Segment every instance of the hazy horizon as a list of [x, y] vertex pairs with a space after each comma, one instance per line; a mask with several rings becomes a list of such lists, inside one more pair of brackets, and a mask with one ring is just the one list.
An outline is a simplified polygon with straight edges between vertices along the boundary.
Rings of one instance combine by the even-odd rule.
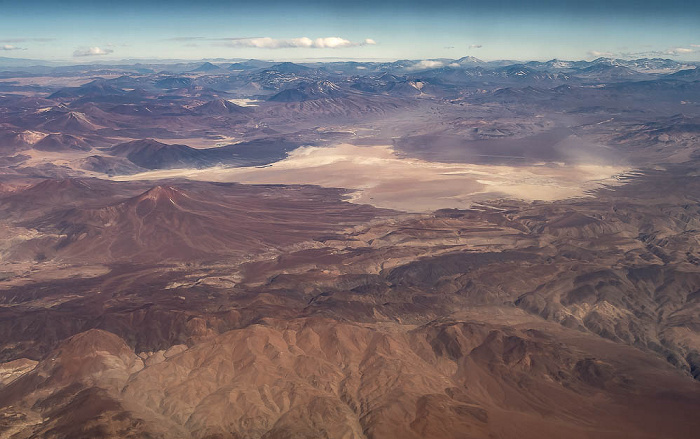
[[227, 58], [293, 60], [332, 57], [347, 59], [409, 59], [477, 57], [484, 60], [516, 59], [520, 60], [589, 59], [604, 56], [619, 58], [667, 57], [683, 61], [700, 61], [700, 32], [697, 25], [700, 9], [696, 3], [680, 0], [660, 4], [627, 0], [614, 3], [599, 1], [585, 3], [541, 1], [526, 5], [510, 0], [487, 5], [473, 1], [461, 2], [442, 0], [426, 5], [416, 1], [352, 2], [328, 2], [300, 1], [292, 3], [273, 1], [253, 5], [239, 2], [213, 1], [199, 3], [150, 1], [146, 4], [132, 1], [115, 2], [76, 0], [59, 3], [39, 0], [19, 3], [1, 1], [3, 15], [0, 19], [0, 56], [47, 60], [111, 60], [167, 57], [171, 59]]
[[225, 64], [249, 61], [257, 61], [271, 63], [281, 63], [288, 62], [304, 64], [322, 64], [338, 62], [377, 63], [389, 63], [403, 61], [444, 61], [472, 57], [487, 64], [494, 63], [515, 64], [519, 63], [556, 61], [567, 62], [592, 62], [598, 59], [610, 59], [624, 61], [631, 61], [645, 59], [653, 59], [673, 61], [681, 64], [686, 63], [691, 66], [699, 64], [700, 60], [679, 59], [678, 57], [662, 56], [621, 57], [611, 56], [590, 56], [582, 58], [498, 58], [492, 59], [470, 55], [450, 57], [414, 58], [327, 57], [287, 58], [283, 57], [253, 58], [238, 57], [226, 58], [172, 58], [142, 57], [120, 58], [76, 58], [54, 59], [28, 58], [2, 55], [0, 59], [9, 63], [5, 67], [21, 67], [12, 65], [11, 60], [30, 62], [44, 63], [48, 66], [97, 65], [170, 64], [195, 64], [202, 63]]

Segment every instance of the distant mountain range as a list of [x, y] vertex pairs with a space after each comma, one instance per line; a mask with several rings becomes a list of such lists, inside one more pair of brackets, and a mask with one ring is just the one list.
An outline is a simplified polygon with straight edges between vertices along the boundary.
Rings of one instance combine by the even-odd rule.
[[[114, 61], [97, 60], [90, 63], [78, 64], [66, 61], [51, 61], [21, 58], [0, 57], [0, 67], [5, 68], [40, 67], [56, 68], [60, 71], [80, 69], [84, 70], [107, 69], [120, 69], [134, 71], [139, 68], [144, 72], [159, 71], [205, 73], [232, 71], [242, 71], [266, 68], [288, 73], [300, 73], [301, 71], [320, 67], [333, 68], [346, 68], [369, 67], [388, 70], [407, 69], [428, 69], [447, 66], [456, 67], [473, 67], [477, 66], [494, 67], [523, 63], [517, 60], [497, 60], [485, 61], [472, 56], [466, 56], [458, 59], [445, 58], [409, 60], [400, 60], [388, 62], [349, 61], [321, 62], [314, 61], [306, 62], [290, 62], [276, 63], [268, 61], [251, 59], [211, 60], [193, 61], [189, 60], [147, 59], [129, 59]], [[675, 70], [685, 67], [697, 66], [700, 62], [690, 62], [661, 58], [622, 59], [618, 58], [599, 57], [593, 60], [564, 60], [554, 59], [547, 61], [534, 61], [526, 62], [529, 66], [537, 68], [555, 68], [564, 69], [585, 67], [595, 64], [619, 65], [641, 71]]]
[[[342, 120], [343, 124], [375, 115], [405, 111], [428, 104], [453, 106], [480, 105], [498, 108], [497, 112], [515, 111], [516, 105], [539, 106], [543, 110], [575, 115], [640, 113], [650, 99], [663, 108], [666, 115], [678, 114], [700, 101], [700, 69], [694, 64], [669, 59], [649, 58], [630, 60], [599, 58], [588, 61], [485, 61], [470, 56], [454, 59], [442, 58], [385, 62], [343, 61], [303, 63], [254, 60], [209, 60], [198, 62], [29, 66], [3, 74], [9, 78], [50, 76], [75, 78], [57, 85], [9, 80], [2, 83], [6, 110], [0, 116], [0, 149], [11, 154], [34, 149], [59, 153], [90, 152], [76, 161], [82, 169], [111, 174], [132, 173], [144, 170], [189, 167], [263, 165], [279, 160], [297, 146], [317, 144], [330, 135], [314, 130], [326, 119]], [[218, 147], [192, 148], [185, 139], [205, 137]], [[469, 138], [502, 131], [477, 127], [477, 131], [459, 135]], [[64, 169], [50, 166], [50, 176], [61, 176]], [[333, 136], [347, 138], [351, 131], [341, 130]], [[515, 134], [520, 128], [504, 131]], [[246, 107], [245, 100], [256, 102]]]

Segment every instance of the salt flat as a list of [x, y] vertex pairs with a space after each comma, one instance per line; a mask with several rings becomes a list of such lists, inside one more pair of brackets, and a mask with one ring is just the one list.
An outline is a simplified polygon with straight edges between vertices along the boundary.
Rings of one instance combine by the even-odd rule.
[[301, 147], [290, 153], [286, 159], [264, 167], [218, 167], [203, 169], [177, 169], [152, 171], [126, 176], [115, 176], [114, 180], [154, 180], [176, 178], [187, 178], [192, 180], [257, 184], [307, 184], [355, 190], [349, 201], [387, 208], [415, 212], [425, 212], [443, 208], [464, 208], [476, 201], [503, 197], [520, 199], [549, 201], [580, 196], [602, 184], [611, 184], [617, 181], [614, 177], [630, 170], [624, 167], [600, 165], [566, 165], [555, 163], [521, 166], [489, 165], [429, 162], [421, 159], [398, 157], [390, 145], [370, 146], [358, 146], [350, 144], [341, 144], [331, 147]]

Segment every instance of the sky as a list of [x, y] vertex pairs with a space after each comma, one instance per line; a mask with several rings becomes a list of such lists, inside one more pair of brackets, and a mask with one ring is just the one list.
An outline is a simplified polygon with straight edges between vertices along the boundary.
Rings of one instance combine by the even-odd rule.
[[229, 0], [0, 0], [0, 57], [40, 59], [81, 63], [128, 59], [218, 59], [251, 58], [280, 60], [343, 59], [383, 60], [475, 57], [486, 60], [507, 59], [515, 60], [590, 59], [602, 56], [625, 58], [658, 57], [700, 62], [700, 3], [696, 0], [578, 0], [491, 0], [327, 0], [251, 1]]

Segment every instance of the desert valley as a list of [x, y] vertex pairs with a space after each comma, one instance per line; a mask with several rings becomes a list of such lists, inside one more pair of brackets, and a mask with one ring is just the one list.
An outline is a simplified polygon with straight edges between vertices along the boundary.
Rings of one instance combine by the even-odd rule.
[[662, 58], [511, 62], [465, 58], [436, 60], [289, 62], [255, 60], [54, 65], [0, 61], [0, 438], [387, 438], [698, 438], [700, 419], [700, 64]]

